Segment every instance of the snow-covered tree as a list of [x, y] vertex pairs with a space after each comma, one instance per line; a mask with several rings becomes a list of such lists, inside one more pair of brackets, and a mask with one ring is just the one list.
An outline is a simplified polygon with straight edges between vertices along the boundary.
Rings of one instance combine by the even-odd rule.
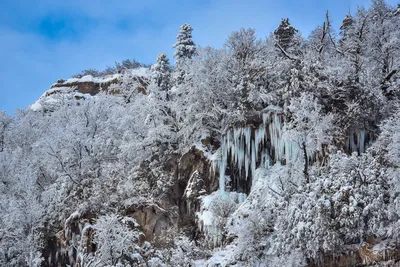
[[4, 150], [5, 146], [5, 133], [7, 129], [11, 124], [13, 122], [12, 118], [3, 111], [1, 111], [0, 114], [0, 152], [2, 152]]
[[243, 28], [238, 31], [233, 31], [226, 41], [225, 46], [228, 50], [229, 55], [233, 58], [229, 61], [229, 70], [232, 82], [239, 100], [239, 109], [246, 110], [252, 105], [249, 97], [252, 92], [261, 90], [262, 83], [265, 76], [266, 69], [263, 61], [265, 51], [264, 43], [256, 37], [255, 30], [250, 28], [246, 29]]
[[175, 66], [176, 68], [180, 68], [183, 63], [187, 60], [192, 58], [196, 53], [196, 46], [193, 40], [192, 39], [192, 34], [193, 28], [188, 24], [183, 24], [180, 28], [179, 32], [176, 38], [177, 38], [177, 42], [173, 45], [173, 48], [175, 48], [174, 56], [176, 60], [175, 62]]
[[317, 101], [313, 95], [308, 93], [304, 93], [298, 98], [293, 98], [288, 108], [289, 114], [289, 119], [284, 128], [284, 138], [294, 142], [298, 145], [302, 152], [304, 163], [304, 167], [303, 172], [307, 183], [310, 183], [309, 172], [309, 165], [316, 153], [323, 150], [323, 145], [327, 146], [332, 142], [333, 118], [331, 114], [323, 114], [321, 105]]
[[310, 33], [309, 40], [309, 45], [314, 56], [320, 60], [326, 59], [333, 51], [333, 50], [337, 50], [335, 34], [330, 17], [328, 11], [327, 11], [325, 15], [325, 19], [322, 25], [317, 27]]
[[279, 26], [275, 29], [274, 34], [276, 40], [276, 44], [281, 51], [283, 53], [287, 53], [292, 54], [298, 52], [299, 41], [297, 37], [298, 30], [289, 23], [289, 19], [287, 17], [286, 19], [282, 19], [282, 20]]
[[155, 84], [159, 87], [161, 91], [165, 91], [167, 93], [166, 98], [167, 102], [169, 100], [169, 96], [168, 91], [170, 90], [171, 86], [171, 73], [172, 71], [170, 65], [169, 60], [166, 54], [164, 53], [160, 53], [157, 57], [156, 64], [153, 65], [151, 69], [153, 73], [153, 77]]
[[[94, 258], [95, 265], [98, 264], [104, 264], [114, 266], [123, 261], [126, 256], [128, 259], [138, 246], [138, 242], [141, 234], [141, 232], [134, 228], [138, 226], [136, 222], [133, 218], [120, 218], [114, 214], [99, 217], [94, 227], [95, 231], [93, 242], [98, 246]], [[127, 225], [131, 223], [131, 227]]]
[[380, 127], [381, 133], [378, 139], [374, 145], [373, 148], [377, 154], [377, 155], [381, 161], [391, 167], [399, 168], [400, 166], [400, 120], [396, 114], [383, 121]]
[[[334, 265], [335, 255], [358, 255], [350, 259], [360, 265], [372, 263], [367, 257], [361, 258], [366, 250], [376, 262], [397, 253], [400, 247], [400, 170], [399, 99], [400, 94], [399, 49], [399, 10], [380, 0], [374, 0], [371, 7], [345, 16], [338, 40], [329, 17], [305, 41], [286, 18], [265, 41], [258, 37], [253, 29], [240, 29], [229, 36], [223, 48], [196, 47], [192, 39], [192, 28], [187, 24], [182, 26], [175, 46], [175, 69], [171, 68], [166, 54], [161, 53], [151, 68], [130, 69], [144, 66], [134, 61], [125, 61], [104, 72], [87, 70], [94, 75], [116, 74], [107, 79], [93, 79], [93, 83], [106, 91], [93, 96], [77, 92], [81, 83], [89, 87], [92, 81], [76, 78], [72, 87], [64, 87], [69, 80], [61, 80], [28, 109], [17, 111], [14, 117], [0, 111], [0, 266], [70, 266], [116, 266], [142, 264], [153, 266], [209, 265], [278, 266]], [[172, 224], [167, 236], [157, 236], [159, 228]], [[193, 195], [188, 206], [186, 195]], [[153, 237], [152, 244], [142, 241]], [[150, 235], [143, 237], [140, 228]], [[222, 194], [216, 191], [219, 184]], [[211, 250], [215, 244], [221, 247]]]
[[370, 61], [370, 67], [373, 74], [373, 81], [375, 86], [379, 86], [386, 96], [391, 96], [391, 90], [390, 86], [395, 74], [398, 72], [400, 67], [398, 61], [394, 59], [399, 56], [400, 50], [400, 41], [399, 37], [400, 32], [399, 28], [400, 24], [398, 17], [394, 15], [395, 13], [392, 7], [391, 7], [383, 0], [372, 0], [372, 6], [368, 11], [369, 32], [367, 36], [368, 44], [368, 57]]

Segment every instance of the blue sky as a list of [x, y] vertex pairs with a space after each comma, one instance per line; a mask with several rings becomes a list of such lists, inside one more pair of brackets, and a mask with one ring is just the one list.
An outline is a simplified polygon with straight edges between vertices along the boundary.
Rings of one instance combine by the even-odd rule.
[[[172, 45], [181, 24], [188, 23], [194, 27], [194, 41], [201, 46], [209, 45], [220, 48], [230, 33], [243, 27], [255, 28], [258, 36], [264, 38], [279, 25], [281, 18], [289, 17], [291, 23], [305, 35], [324, 20], [325, 11], [329, 9], [335, 28], [339, 25], [348, 10], [355, 11], [358, 5], [369, 7], [370, 0], [249, 0], [245, 1], [233, 0], [145, 0], [83, 0], [1, 0], [0, 19], [0, 109], [12, 113], [18, 108], [26, 108], [35, 101], [59, 78], [66, 78], [85, 69], [92, 68], [103, 69], [107, 66], [127, 58], [135, 59], [144, 63], [153, 63], [158, 53], [164, 51], [171, 57], [173, 53]], [[387, 0], [390, 4], [395, 5], [397, 0]]]

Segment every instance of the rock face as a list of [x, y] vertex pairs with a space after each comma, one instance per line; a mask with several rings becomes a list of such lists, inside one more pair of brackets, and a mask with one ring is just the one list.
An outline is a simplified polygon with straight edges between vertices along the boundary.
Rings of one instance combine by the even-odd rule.
[[[176, 233], [180, 230], [185, 231], [192, 238], [196, 238], [196, 235], [199, 231], [195, 222], [195, 213], [199, 207], [198, 198], [201, 195], [208, 194], [217, 189], [218, 185], [218, 180], [210, 171], [210, 161], [204, 156], [203, 152], [193, 147], [190, 151], [182, 155], [176, 154], [169, 155], [162, 167], [164, 173], [170, 176], [173, 182], [168, 191], [157, 199], [141, 201], [122, 208], [119, 213], [124, 216], [134, 218], [139, 225], [140, 229], [144, 234], [141, 238], [140, 243], [144, 244], [147, 240], [157, 247], [168, 247], [171, 241], [171, 234]], [[86, 240], [84, 245], [87, 251], [92, 252], [96, 252], [96, 245], [92, 242], [93, 238], [93, 229], [82, 231], [87, 225], [93, 225], [101, 214], [96, 214], [91, 212], [73, 214], [65, 221], [64, 228], [58, 230], [57, 234], [47, 237], [47, 243], [43, 252], [46, 259], [48, 259], [43, 266], [57, 266], [57, 264], [75, 266], [77, 263], [77, 250], [71, 250], [71, 245], [77, 237]]]
[[137, 223], [141, 226], [141, 229], [145, 236], [143, 241], [152, 241], [156, 240], [160, 245], [164, 244], [167, 240], [162, 240], [162, 237], [167, 237], [169, 231], [175, 230], [178, 225], [179, 216], [176, 207], [169, 207], [168, 211], [160, 206], [166, 205], [161, 203], [140, 203], [130, 207], [125, 211], [126, 215], [135, 219]]
[[188, 182], [194, 173], [201, 179], [204, 181], [204, 189], [208, 194], [216, 190], [218, 186], [218, 182], [216, 177], [214, 177], [210, 171], [210, 163], [206, 157], [204, 156], [203, 152], [193, 147], [192, 149], [181, 157], [179, 163], [179, 179], [183, 179]]
[[209, 194], [212, 192], [217, 190], [218, 186], [218, 180], [210, 170], [210, 163], [203, 153], [203, 152], [193, 147], [189, 152], [185, 153], [179, 160], [179, 173], [177, 182], [179, 185], [180, 204], [179, 209], [181, 216], [181, 225], [190, 225], [195, 224], [195, 213], [199, 208], [198, 198], [200, 195]]
[[126, 209], [125, 214], [136, 219], [145, 235], [145, 240], [158, 243], [164, 245], [166, 240], [161, 240], [167, 236], [169, 231], [184, 228], [192, 232], [196, 232], [195, 213], [198, 206], [197, 200], [198, 196], [210, 193], [218, 188], [218, 180], [210, 172], [210, 161], [203, 155], [203, 151], [193, 148], [183, 155], [173, 154], [169, 156], [162, 169], [171, 176], [173, 183], [167, 193], [156, 203], [140, 203], [133, 205]]
[[79, 100], [83, 100], [102, 92], [110, 94], [122, 95], [128, 103], [131, 97], [138, 94], [147, 94], [147, 88], [150, 83], [151, 74], [148, 68], [141, 68], [139, 69], [127, 70], [123, 73], [109, 75], [102, 77], [95, 77], [88, 75], [78, 78], [71, 78], [66, 80], [60, 79], [35, 102], [29, 108], [36, 111], [53, 111], [62, 103], [58, 96], [65, 96], [68, 98]]
[[46, 96], [48, 96], [59, 93], [63, 93], [62, 92], [61, 90], [57, 90], [57, 88], [64, 87], [68, 87], [73, 88], [73, 91], [78, 92], [84, 94], [96, 95], [97, 94], [101, 91], [107, 91], [111, 84], [115, 84], [119, 83], [117, 78], [114, 79], [106, 82], [99, 82], [101, 83], [91, 81], [83, 82], [77, 81], [71, 82], [57, 83], [52, 86], [51, 89], [56, 89], [49, 92], [46, 92]]
[[[121, 79], [122, 75], [113, 75], [109, 77], [99, 78], [95, 78], [91, 76], [85, 76], [80, 79], [75, 78], [66, 80], [60, 80], [60, 82], [56, 83], [51, 86], [51, 90], [45, 93], [45, 96], [48, 96], [59, 93], [63, 93], [64, 90], [56, 90], [62, 88], [72, 88], [72, 91], [84, 94], [89, 94], [93, 96], [101, 92], [105, 92], [113, 94], [119, 94], [121, 90], [117, 89], [109, 89], [113, 87], [112, 85], [118, 85], [122, 83]], [[149, 84], [149, 80], [144, 76], [132, 76], [132, 83], [136, 83], [138, 85], [136, 89], [137, 89], [139, 93], [146, 94], [147, 87]]]

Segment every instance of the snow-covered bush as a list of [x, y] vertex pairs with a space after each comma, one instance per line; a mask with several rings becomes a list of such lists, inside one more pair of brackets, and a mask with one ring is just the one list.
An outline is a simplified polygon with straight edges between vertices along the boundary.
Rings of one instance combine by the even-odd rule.
[[101, 216], [93, 226], [94, 232], [94, 236], [93, 241], [97, 248], [92, 259], [89, 260], [95, 264], [95, 265], [99, 263], [113, 266], [120, 262], [124, 262], [133, 253], [139, 248], [139, 239], [142, 233], [135, 228], [139, 226], [133, 218], [121, 218], [114, 214]]

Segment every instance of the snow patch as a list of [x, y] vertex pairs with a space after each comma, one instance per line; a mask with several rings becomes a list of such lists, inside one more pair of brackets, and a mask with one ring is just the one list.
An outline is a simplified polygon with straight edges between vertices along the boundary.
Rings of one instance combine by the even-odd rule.
[[143, 68], [138, 68], [129, 70], [130, 74], [136, 76], [147, 77], [151, 77], [152, 73], [150, 69], [148, 68], [141, 67]]
[[42, 110], [43, 107], [42, 106], [39, 102], [35, 102], [35, 103], [29, 106], [30, 109], [34, 111], [37, 111]]
[[119, 78], [123, 75], [121, 74], [112, 74], [114, 75], [109, 75], [102, 77], [94, 77], [91, 75], [86, 75], [80, 78], [70, 78], [66, 80], [63, 84], [67, 84], [81, 82], [85, 82], [102, 83], [106, 83]]

